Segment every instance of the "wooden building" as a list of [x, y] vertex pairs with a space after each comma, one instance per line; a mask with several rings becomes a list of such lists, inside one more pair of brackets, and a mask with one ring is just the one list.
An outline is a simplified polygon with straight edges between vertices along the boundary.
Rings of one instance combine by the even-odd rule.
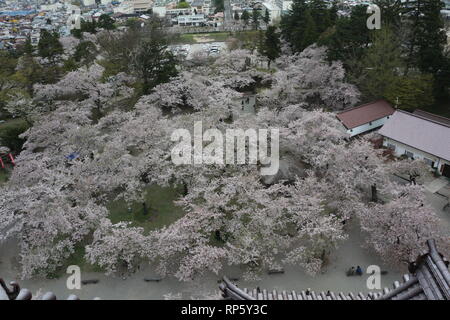
[[392, 150], [393, 154], [399, 157], [403, 156], [412, 159], [422, 159], [431, 166], [437, 173], [450, 178], [450, 119], [417, 110], [413, 113], [397, 110], [378, 132], [383, 138], [383, 145]]
[[384, 125], [384, 124], [395, 111], [395, 109], [385, 100], [379, 100], [344, 110], [335, 115], [345, 128], [346, 132], [352, 137], [361, 134], [377, 129]]

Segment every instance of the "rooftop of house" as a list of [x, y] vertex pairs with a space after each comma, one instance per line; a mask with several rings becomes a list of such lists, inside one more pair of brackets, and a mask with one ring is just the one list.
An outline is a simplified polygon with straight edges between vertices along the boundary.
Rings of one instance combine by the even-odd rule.
[[347, 109], [341, 112], [336, 115], [337, 117], [343, 124], [347, 129], [351, 129], [376, 120], [383, 118], [392, 114], [396, 111], [386, 100], [378, 100], [373, 102], [372, 102], [355, 107]]
[[450, 149], [449, 145], [450, 137], [450, 125], [445, 123], [441, 120], [437, 121], [428, 114], [425, 118], [423, 115], [406, 112], [407, 111], [397, 110], [378, 132], [381, 135], [420, 150], [441, 158], [450, 161]]
[[426, 111], [418, 109], [417, 109], [412, 113], [414, 114], [433, 121], [442, 123], [448, 126], [450, 126], [450, 119], [445, 117], [430, 113]]

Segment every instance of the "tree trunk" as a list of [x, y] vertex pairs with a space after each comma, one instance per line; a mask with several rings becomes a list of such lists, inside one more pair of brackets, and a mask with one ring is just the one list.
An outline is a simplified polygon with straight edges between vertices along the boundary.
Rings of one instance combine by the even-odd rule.
[[376, 184], [375, 184], [371, 186], [372, 200], [373, 202], [377, 202], [378, 201], [377, 190]]
[[188, 193], [188, 187], [186, 182], [183, 182], [183, 196], [186, 196]]
[[143, 204], [143, 214], [146, 215], [148, 214], [148, 209], [146, 203], [146, 202], [141, 203]]

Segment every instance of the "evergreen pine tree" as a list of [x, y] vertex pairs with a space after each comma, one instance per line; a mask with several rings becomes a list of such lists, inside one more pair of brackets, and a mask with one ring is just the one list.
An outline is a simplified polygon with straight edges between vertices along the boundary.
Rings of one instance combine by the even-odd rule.
[[31, 42], [31, 38], [32, 37], [28, 36], [26, 41], [24, 45], [24, 54], [28, 56], [32, 56], [33, 54], [34, 49]]
[[270, 14], [268, 10], [266, 10], [264, 15], [263, 20], [266, 24], [269, 24], [270, 20]]
[[254, 8], [252, 12], [252, 23], [255, 30], [258, 30], [259, 26], [259, 22], [260, 14], [258, 10]]
[[98, 21], [98, 25], [99, 27], [107, 30], [111, 30], [115, 29], [114, 20], [113, 18], [106, 14], [102, 14], [99, 18]]
[[307, 9], [307, 5], [305, 0], [294, 0], [291, 8], [287, 14], [283, 15], [280, 23], [282, 35], [285, 40], [291, 45], [292, 49], [296, 52], [300, 52], [304, 49], [302, 45], [302, 40], [304, 35], [305, 23], [305, 12]]
[[312, 0], [309, 4], [310, 13], [313, 19], [318, 33], [321, 33], [331, 26], [330, 11], [327, 7], [326, 1], [322, 0]]
[[281, 55], [281, 47], [280, 36], [278, 32], [276, 31], [276, 27], [274, 26], [268, 26], [268, 27], [265, 33], [264, 40], [262, 47], [261, 54], [268, 58], [268, 68], [270, 68], [270, 65], [272, 61], [273, 61]]
[[361, 60], [361, 80], [357, 81], [362, 92], [367, 99], [375, 99], [385, 97], [388, 90], [394, 95], [392, 88], [404, 68], [401, 56], [400, 43], [390, 26], [385, 25], [380, 30], [376, 30], [374, 34], [372, 43]]
[[305, 13], [304, 17], [305, 21], [305, 30], [304, 28], [301, 44], [301, 48], [305, 49], [306, 48], [314, 43], [318, 38], [318, 34], [317, 27], [310, 10], [308, 8]]
[[248, 11], [244, 10], [241, 16], [241, 18], [244, 22], [245, 25], [249, 25], [248, 24], [250, 18], [250, 14], [249, 16]]
[[45, 29], [41, 31], [40, 39], [38, 45], [38, 55], [44, 58], [48, 58], [52, 62], [54, 62], [55, 58], [64, 52], [62, 45], [59, 41], [59, 35], [55, 32], [51, 33]]
[[329, 47], [328, 54], [328, 58], [331, 60], [339, 60], [343, 62], [346, 67], [347, 71], [349, 71], [350, 66], [361, 59], [366, 49], [370, 43], [371, 30], [367, 29], [367, 21], [368, 15], [366, 6], [361, 5], [353, 7], [350, 17], [344, 17], [337, 19], [334, 33], [328, 38], [319, 43]]
[[439, 0], [418, 0], [414, 3], [413, 28], [410, 50], [409, 62], [408, 66], [410, 69], [416, 66], [424, 73], [428, 73], [433, 75], [435, 79], [435, 92], [436, 96], [440, 95], [446, 91], [450, 84], [450, 64], [448, 58], [444, 54], [444, 50], [447, 43], [447, 38], [445, 33], [443, 20], [440, 11], [442, 9], [443, 3]]

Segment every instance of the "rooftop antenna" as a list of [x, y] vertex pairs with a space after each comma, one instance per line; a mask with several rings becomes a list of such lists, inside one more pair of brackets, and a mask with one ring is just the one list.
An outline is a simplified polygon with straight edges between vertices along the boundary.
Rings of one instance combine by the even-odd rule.
[[399, 108], [398, 107], [399, 101], [399, 97], [396, 97], [396, 100], [395, 109]]

